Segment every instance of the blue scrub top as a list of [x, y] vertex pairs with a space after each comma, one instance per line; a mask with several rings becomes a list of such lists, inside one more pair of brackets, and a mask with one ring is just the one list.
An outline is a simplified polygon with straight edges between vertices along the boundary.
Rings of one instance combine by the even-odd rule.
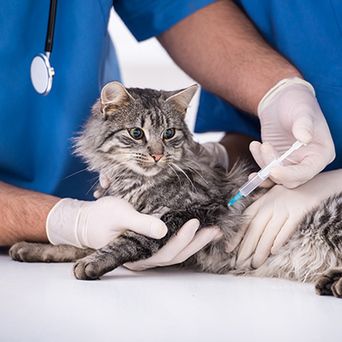
[[[327, 167], [327, 169], [342, 168], [342, 34], [342, 0], [313, 1], [309, 0], [292, 0], [288, 1], [276, 0], [242, 0], [236, 2], [251, 20], [268, 43], [283, 55], [300, 70], [306, 80], [312, 83], [315, 89], [318, 100], [330, 128], [335, 144], [337, 156], [334, 162]], [[201, 94], [200, 105], [196, 125], [196, 132], [219, 131], [242, 133], [260, 140], [260, 127], [256, 118], [235, 108], [225, 101], [204, 90]]]
[[[89, 116], [91, 107], [99, 95], [99, 90], [103, 82], [119, 78], [119, 71], [116, 60], [107, 32], [107, 27], [110, 9], [113, 4], [116, 10], [138, 40], [145, 39], [163, 32], [183, 18], [214, 1], [212, 0], [98, 0], [76, 1], [62, 0], [58, 1], [54, 46], [50, 62], [56, 70], [52, 90], [46, 98], [35, 93], [30, 80], [30, 65], [33, 57], [38, 53], [43, 52], [47, 27], [49, 8], [49, 0], [2, 0], [0, 10], [0, 180], [20, 187], [65, 197], [71, 197], [83, 199], [91, 197], [91, 187], [97, 179], [96, 175], [88, 173], [80, 159], [72, 155], [72, 139]], [[103, 63], [109, 53], [114, 56], [108, 64]]]

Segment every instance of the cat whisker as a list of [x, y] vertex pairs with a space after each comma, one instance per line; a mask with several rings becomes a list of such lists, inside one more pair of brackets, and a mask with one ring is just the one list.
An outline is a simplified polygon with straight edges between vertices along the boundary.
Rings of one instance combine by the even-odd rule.
[[184, 174], [184, 175], [188, 180], [194, 189], [196, 192], [197, 190], [193, 183], [189, 177], [184, 171], [183, 169], [182, 169], [177, 165], [173, 163], [171, 163], [172, 165], [182, 173]]
[[131, 160], [132, 160], [149, 163], [154, 164], [154, 161], [150, 161], [148, 157], [146, 155], [139, 153], [118, 153], [117, 156], [120, 155], [120, 157], [129, 157], [127, 158], [122, 158], [124, 162]]
[[69, 178], [73, 176], [82, 172], [85, 172], [87, 170], [87, 166], [86, 168], [80, 170], [69, 175], [62, 179], [64, 180]]
[[106, 196], [110, 189], [110, 185], [108, 188], [107, 187], [102, 196], [102, 197]]
[[99, 184], [99, 180], [97, 179], [95, 182], [90, 188], [87, 192], [86, 195], [88, 195], [91, 190], [98, 184]]
[[[189, 169], [195, 173], [207, 184], [208, 184], [208, 181], [201, 175], [199, 171], [198, 171], [194, 168], [193, 168], [190, 166], [188, 166]], [[190, 161], [189, 159], [188, 161]]]
[[152, 163], [154, 163], [154, 161], [148, 158], [138, 157], [134, 157], [134, 160], [144, 161]]
[[[207, 180], [201, 175], [199, 171], [195, 169], [195, 168], [188, 165], [187, 164], [187, 168], [191, 171], [195, 173], [207, 184], [208, 184]], [[183, 159], [186, 161], [190, 163], [192, 162], [197, 166], [200, 168], [200, 165], [196, 162], [189, 159]], [[169, 158], [167, 156], [165, 161], [172, 164], [173, 165], [175, 164], [173, 163], [172, 162], [172, 158]]]
[[197, 161], [193, 159], [183, 158], [184, 160], [189, 162], [190, 163], [194, 164], [196, 166], [200, 169], [203, 167], [197, 162], [195, 162]]
[[178, 179], [180, 186], [182, 184], [181, 181], [181, 180], [178, 174], [174, 169], [172, 166], [173, 165], [168, 164], [168, 165], [173, 172], [174, 172]]
[[144, 167], [145, 166], [151, 166], [155, 164], [154, 162], [139, 161], [137, 161], [137, 164]]

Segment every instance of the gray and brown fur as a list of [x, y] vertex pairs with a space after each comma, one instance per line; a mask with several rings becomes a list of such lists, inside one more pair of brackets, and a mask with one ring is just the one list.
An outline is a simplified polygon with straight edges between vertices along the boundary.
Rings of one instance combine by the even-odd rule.
[[[56, 246], [21, 242], [11, 247], [10, 254], [13, 259], [23, 261], [76, 261], [74, 272], [77, 279], [97, 279], [106, 273], [125, 263], [148, 258], [159, 250], [180, 228], [188, 219], [197, 218], [201, 223], [201, 227], [217, 225], [221, 230], [222, 235], [186, 261], [183, 265], [207, 272], [276, 277], [305, 281], [316, 282], [317, 293], [342, 297], [342, 195], [333, 196], [304, 216], [296, 232], [278, 254], [270, 256], [258, 270], [236, 265], [237, 249], [231, 247], [235, 237], [242, 234], [243, 212], [253, 199], [243, 199], [233, 207], [227, 209], [227, 201], [246, 180], [251, 170], [243, 164], [238, 165], [228, 174], [218, 165], [213, 167], [210, 163], [210, 158], [202, 146], [193, 141], [184, 119], [187, 107], [196, 89], [196, 85], [177, 92], [170, 92], [133, 88], [126, 89], [116, 81], [104, 86], [100, 100], [93, 106], [93, 114], [76, 142], [76, 152], [86, 160], [90, 170], [105, 174], [110, 181], [110, 187], [106, 190], [99, 188], [104, 196], [116, 196], [128, 200], [138, 211], [160, 217], [168, 227], [168, 234], [159, 241], [128, 231], [99, 250], [84, 250], [68, 246]], [[134, 140], [128, 130], [134, 127], [142, 128], [145, 133], [144, 139]], [[168, 141], [162, 138], [163, 131], [168, 128], [176, 128], [177, 135]], [[162, 159], [155, 161], [153, 157], [155, 153], [164, 154]]]

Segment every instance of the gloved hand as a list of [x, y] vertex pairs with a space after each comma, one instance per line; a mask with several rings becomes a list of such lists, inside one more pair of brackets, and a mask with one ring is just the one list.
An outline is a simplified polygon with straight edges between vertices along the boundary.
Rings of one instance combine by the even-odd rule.
[[280, 185], [275, 186], [250, 206], [249, 206], [244, 213], [248, 219], [245, 226], [246, 233], [241, 243], [238, 253], [237, 264], [256, 268], [262, 265], [270, 253], [277, 254], [279, 250], [287, 241], [292, 235], [298, 227], [299, 222], [303, 219], [304, 214], [332, 195], [342, 192], [342, 169], [319, 174], [311, 180], [295, 189], [289, 189]]
[[[273, 181], [279, 184], [282, 184], [289, 188], [293, 188], [304, 183], [313, 177], [325, 168], [335, 157], [335, 153], [334, 144], [327, 124], [323, 114], [317, 101], [313, 87], [307, 82], [298, 78], [282, 80], [266, 94], [259, 104], [258, 109], [258, 114], [261, 125], [261, 131], [262, 143], [267, 142], [271, 144], [279, 156], [284, 152], [297, 140], [309, 145], [303, 146], [292, 154], [289, 158], [292, 163], [288, 163], [283, 166], [274, 167], [270, 176]], [[260, 148], [260, 145], [251, 146], [252, 155], [261, 167], [266, 166], [261, 161], [267, 157]]]
[[127, 201], [118, 198], [107, 196], [94, 201], [83, 201], [67, 198], [60, 200], [51, 210], [47, 218], [46, 227], [47, 235], [50, 242], [55, 245], [62, 244], [67, 244], [82, 248], [87, 247], [97, 249], [102, 247], [126, 230], [131, 230], [137, 233], [158, 239], [166, 235], [167, 231], [167, 227], [162, 221], [155, 217], [137, 212]]
[[199, 227], [199, 222], [197, 219], [193, 219], [185, 223], [178, 233], [170, 239], [165, 246], [160, 249], [156, 254], [147, 259], [131, 263], [124, 264], [125, 267], [134, 271], [140, 271], [155, 267], [175, 265], [183, 262], [203, 248], [210, 242], [220, 237], [222, 234], [218, 227], [203, 228], [197, 233], [196, 233]]

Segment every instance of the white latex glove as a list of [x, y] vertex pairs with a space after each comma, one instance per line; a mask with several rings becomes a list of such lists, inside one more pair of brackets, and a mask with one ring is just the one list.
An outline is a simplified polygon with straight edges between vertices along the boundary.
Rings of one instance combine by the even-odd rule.
[[[261, 135], [263, 143], [267, 142], [271, 144], [278, 155], [283, 153], [297, 140], [309, 145], [302, 147], [293, 153], [288, 159], [292, 162], [274, 168], [271, 172], [271, 178], [275, 183], [282, 184], [289, 188], [293, 188], [304, 183], [313, 177], [325, 168], [335, 157], [335, 153], [334, 144], [327, 124], [323, 114], [317, 101], [313, 87], [307, 81], [297, 78], [283, 80], [270, 90], [259, 103], [258, 110], [258, 114], [261, 125]], [[251, 146], [252, 155], [261, 167], [266, 166], [259, 161], [267, 158], [260, 149], [260, 145]]]
[[47, 218], [46, 227], [47, 235], [50, 242], [55, 245], [62, 244], [67, 244], [82, 248], [87, 247], [97, 249], [102, 247], [121, 234], [126, 230], [131, 230], [137, 233], [150, 237], [158, 239], [166, 235], [167, 231], [167, 227], [162, 221], [155, 217], [137, 212], [127, 201], [118, 198], [107, 196], [94, 201], [83, 201], [67, 198], [60, 200], [51, 210]]
[[166, 245], [159, 250], [156, 254], [147, 259], [131, 263], [124, 264], [125, 267], [134, 271], [140, 271], [155, 267], [175, 265], [183, 262], [203, 248], [210, 242], [220, 237], [222, 234], [218, 227], [203, 228], [197, 233], [196, 233], [199, 227], [199, 222], [197, 219], [193, 219], [185, 223], [178, 233], [168, 241]]
[[298, 227], [299, 222], [303, 219], [305, 213], [312, 209], [330, 196], [338, 193], [342, 191], [342, 170], [337, 170], [319, 174], [308, 182], [295, 189], [289, 189], [280, 185], [275, 186], [250, 206], [249, 206], [244, 213], [248, 219], [243, 229], [247, 230], [239, 249], [237, 261], [237, 265], [251, 266], [256, 268], [263, 264], [266, 259], [271, 253], [276, 255], [279, 250], [289, 239]]
[[99, 198], [106, 195], [106, 192], [110, 185], [110, 181], [108, 177], [103, 173], [100, 173], [99, 176], [99, 183], [100, 187], [96, 190], [95, 190], [93, 194], [94, 198], [98, 199]]

